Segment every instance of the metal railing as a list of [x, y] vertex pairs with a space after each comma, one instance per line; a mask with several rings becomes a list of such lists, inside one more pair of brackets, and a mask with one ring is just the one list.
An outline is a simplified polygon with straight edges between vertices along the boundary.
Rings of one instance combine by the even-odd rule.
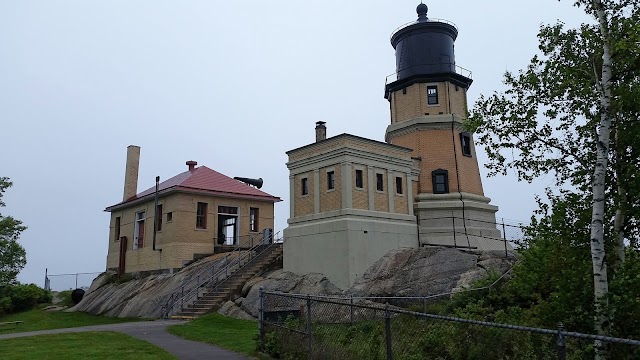
[[472, 71], [457, 65], [454, 63], [434, 63], [432, 64], [423, 64], [406, 67], [402, 69], [398, 72], [394, 73], [387, 76], [385, 82], [385, 86], [389, 84], [398, 80], [398, 73], [405, 71], [410, 71], [416, 68], [425, 68], [432, 67], [435, 69], [440, 69], [436, 71], [431, 70], [431, 72], [445, 72], [440, 70], [444, 68], [447, 69], [447, 72], [453, 72], [457, 74], [461, 75], [467, 78], [472, 79]]
[[560, 323], [557, 329], [537, 328], [416, 312], [373, 302], [353, 302], [349, 298], [337, 299], [323, 298], [311, 295], [278, 293], [261, 289], [259, 295], [259, 344], [263, 351], [284, 358], [333, 359], [518, 359], [526, 360], [543, 359], [582, 359], [593, 358], [594, 347], [606, 348], [611, 359], [640, 359], [640, 340], [636, 340], [566, 331]]
[[[223, 258], [217, 261], [211, 267], [201, 271], [189, 281], [182, 284], [179, 290], [172, 293], [166, 300], [162, 306], [162, 314], [163, 318], [167, 318], [176, 312], [177, 308], [181, 311], [190, 304], [198, 300], [203, 289], [210, 291], [215, 291], [228, 279], [233, 275], [248, 265], [256, 258], [276, 244], [281, 244], [281, 239], [275, 240], [279, 233], [274, 234], [271, 230], [266, 236], [264, 231], [247, 240], [244, 244], [237, 245], [237, 248], [230, 252]], [[260, 237], [261, 241], [254, 241], [256, 237]]]
[[392, 38], [396, 33], [405, 28], [413, 25], [416, 24], [428, 22], [438, 22], [447, 24], [453, 26], [458, 32], [458, 28], [456, 24], [448, 20], [436, 18], [429, 18], [425, 21], [417, 21], [417, 20], [406, 23], [402, 25], [401, 25], [397, 28], [391, 33], [390, 38]]

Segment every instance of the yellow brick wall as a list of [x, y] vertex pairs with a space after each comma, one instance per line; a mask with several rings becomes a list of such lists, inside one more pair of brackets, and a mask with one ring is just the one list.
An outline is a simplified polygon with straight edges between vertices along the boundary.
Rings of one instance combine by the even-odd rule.
[[[320, 169], [320, 212], [324, 212], [333, 210], [337, 210], [342, 207], [341, 198], [342, 193], [341, 182], [341, 166], [337, 164], [337, 165]], [[327, 171], [331, 169], [335, 172], [335, 177], [334, 182], [335, 188], [332, 190], [328, 190], [327, 175]]]
[[[394, 198], [394, 212], [401, 214], [408, 214], [407, 197], [407, 185], [406, 176], [401, 174], [395, 174], [392, 186], [393, 186]], [[396, 192], [396, 187], [395, 181], [396, 176], [402, 178], [403, 192], [400, 196]]]
[[[214, 240], [217, 236], [217, 214], [218, 206], [239, 207], [239, 238], [241, 242], [246, 240], [249, 233], [249, 208], [254, 207], [259, 209], [258, 225], [260, 230], [274, 227], [274, 203], [245, 199], [238, 199], [214, 197], [203, 195], [176, 193], [159, 199], [159, 204], [163, 204], [162, 230], [157, 232], [156, 239], [156, 249], [162, 249], [162, 253], [152, 250], [154, 202], [150, 201], [122, 210], [112, 212], [109, 236], [109, 252], [107, 258], [107, 268], [117, 268], [119, 263], [119, 241], [114, 241], [115, 233], [115, 218], [121, 216], [120, 236], [127, 236], [128, 242], [126, 260], [126, 272], [157, 270], [161, 260], [168, 267], [181, 267], [183, 262], [192, 260], [194, 254], [213, 253], [214, 247]], [[139, 249], [133, 250], [135, 213], [145, 210], [145, 233], [143, 247]], [[198, 201], [207, 203], [207, 229], [196, 229], [196, 209]], [[170, 211], [172, 215], [172, 221], [167, 223], [167, 215]]]
[[[359, 166], [356, 165], [352, 170], [352, 184], [353, 188], [352, 197], [352, 207], [357, 209], [369, 210], [368, 179], [368, 172], [367, 167], [363, 165]], [[362, 170], [363, 174], [363, 189], [356, 188], [356, 169]]]
[[[389, 212], [389, 204], [388, 193], [390, 184], [388, 184], [387, 170], [377, 170], [373, 173], [376, 174], [381, 173], [383, 177], [383, 191], [381, 192], [377, 190], [377, 186], [376, 179], [377, 175], [374, 175], [373, 183], [374, 189], [374, 200], [375, 210], [383, 212]], [[390, 190], [393, 191], [393, 189]]]
[[[449, 178], [449, 192], [458, 192], [458, 187], [456, 177], [456, 166], [451, 130], [433, 129], [415, 132], [397, 137], [392, 140], [394, 144], [414, 149], [413, 156], [422, 157], [419, 189], [419, 193], [432, 193], [432, 171], [439, 169], [448, 170]], [[455, 149], [457, 156], [460, 179], [460, 191], [481, 195], [483, 192], [475, 150], [472, 141], [472, 157], [463, 156], [460, 143], [460, 131], [454, 131]]]
[[[411, 85], [406, 88], [406, 94], [404, 94], [402, 89], [392, 93], [391, 98], [391, 113], [392, 123], [400, 122], [408, 120], [428, 114], [430, 115], [449, 114], [454, 113], [462, 117], [466, 117], [467, 109], [466, 89], [460, 86], [456, 92], [456, 85], [446, 82], [440, 82], [438, 83], [418, 83]], [[427, 96], [427, 87], [436, 85], [438, 90], [438, 105], [428, 105]]]
[[[314, 176], [313, 171], [309, 173], [294, 175], [294, 217], [300, 216], [309, 215], [314, 213]], [[306, 177], [308, 180], [308, 194], [303, 196], [301, 186], [302, 178]]]

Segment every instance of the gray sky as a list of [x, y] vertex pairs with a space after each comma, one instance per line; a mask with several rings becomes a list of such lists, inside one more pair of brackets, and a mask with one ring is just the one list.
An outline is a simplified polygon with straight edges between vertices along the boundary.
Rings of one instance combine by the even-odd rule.
[[[286, 151], [313, 142], [315, 121], [327, 121], [328, 137], [345, 132], [382, 141], [389, 121], [389, 104], [383, 97], [385, 76], [395, 72], [394, 52], [389, 42], [390, 33], [399, 26], [416, 19], [416, 0], [374, 1], [176, 1], [0, 0], [0, 142], [3, 155], [0, 159], [0, 176], [9, 176], [15, 185], [6, 193], [4, 215], [13, 215], [30, 227], [19, 240], [27, 251], [28, 263], [18, 280], [43, 285], [45, 267], [51, 274], [102, 271], [106, 263], [109, 217], [102, 209], [122, 200], [126, 145], [141, 145], [139, 192], [153, 185], [156, 174], [163, 180], [186, 170], [185, 160], [194, 160], [229, 176], [262, 177], [265, 181], [264, 190], [285, 200], [276, 205], [276, 231], [284, 229], [289, 214]], [[586, 19], [568, 0], [499, 0], [491, 1], [427, 1], [430, 17], [454, 21], [460, 32], [456, 45], [456, 64], [473, 71], [474, 82], [468, 96], [471, 105], [479, 95], [502, 89], [503, 71], [523, 68], [537, 51], [537, 31], [541, 23], [554, 23], [559, 18], [572, 27]], [[531, 184], [518, 184], [514, 176], [484, 179], [485, 194], [500, 208], [499, 217], [526, 221], [535, 207], [534, 195], [553, 182], [550, 176]], [[487, 157], [479, 155], [481, 165]]]

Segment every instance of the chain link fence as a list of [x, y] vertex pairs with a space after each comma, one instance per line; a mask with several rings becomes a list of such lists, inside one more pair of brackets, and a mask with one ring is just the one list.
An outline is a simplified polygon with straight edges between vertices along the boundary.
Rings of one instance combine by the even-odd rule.
[[260, 342], [262, 350], [277, 358], [294, 359], [364, 359], [368, 360], [397, 359], [416, 360], [421, 359], [448, 360], [489, 359], [518, 360], [549, 359], [593, 359], [596, 345], [608, 351], [610, 359], [630, 360], [640, 358], [640, 341], [591, 335], [565, 331], [560, 327], [554, 330], [501, 324], [415, 312], [363, 299], [343, 298], [323, 298], [313, 296], [260, 291], [259, 316]]
[[61, 291], [80, 288], [86, 289], [89, 288], [92, 282], [101, 272], [74, 273], [64, 274], [49, 274], [47, 269], [45, 272], [44, 290]]

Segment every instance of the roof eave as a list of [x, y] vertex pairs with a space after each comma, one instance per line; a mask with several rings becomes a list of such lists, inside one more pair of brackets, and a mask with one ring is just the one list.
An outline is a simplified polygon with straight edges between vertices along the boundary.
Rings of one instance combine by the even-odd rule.
[[[165, 197], [174, 193], [185, 193], [230, 198], [235, 198], [252, 200], [276, 203], [282, 201], [281, 198], [269, 195], [270, 196], [263, 196], [225, 192], [191, 188], [179, 186], [175, 186], [170, 188], [159, 191], [159, 197]], [[156, 193], [151, 193], [139, 198], [134, 199], [107, 207], [104, 211], [110, 212], [127, 208], [152, 200]]]

